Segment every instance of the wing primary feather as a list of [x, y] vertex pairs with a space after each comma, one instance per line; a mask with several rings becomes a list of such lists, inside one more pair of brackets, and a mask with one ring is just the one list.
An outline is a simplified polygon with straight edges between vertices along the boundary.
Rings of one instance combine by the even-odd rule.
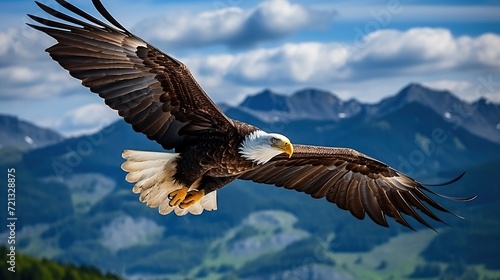
[[[434, 230], [435, 232], [435, 229], [431, 226], [415, 211], [411, 205], [409, 205], [405, 198], [402, 194], [402, 192], [408, 192], [405, 190], [401, 190], [396, 188], [398, 187], [393, 186], [394, 189], [390, 192], [391, 196], [391, 201], [392, 199], [393, 204], [397, 205], [399, 210], [405, 214], [406, 214], [414, 218], [421, 223], [426, 226]], [[393, 182], [388, 181], [384, 183], [386, 183], [392, 186]]]
[[[376, 194], [369, 188], [366, 177], [360, 184], [359, 189], [360, 196], [362, 204], [368, 216], [376, 223], [382, 226], [387, 227], [388, 225], [382, 210], [377, 202]], [[372, 179], [367, 179], [370, 180]]]
[[404, 200], [401, 196], [398, 190], [391, 190], [389, 193], [389, 198], [398, 211], [403, 213], [407, 215], [412, 215], [412, 211], [411, 208]]
[[34, 2], [42, 9], [42, 10], [51, 15], [62, 20], [66, 21], [82, 26], [82, 27], [89, 26], [89, 23], [82, 21], [67, 15], [47, 6], [37, 1]]
[[416, 195], [422, 200], [429, 204], [433, 207], [440, 211], [449, 213], [450, 211], [432, 199], [427, 195], [419, 188], [415, 188], [415, 195]]
[[[148, 115], [148, 120], [144, 120], [136, 123], [135, 125], [138, 127], [140, 126], [140, 131], [144, 131], [142, 132], [147, 135], [152, 135], [156, 133], [158, 131], [154, 129], [154, 128], [158, 121], [166, 121], [166, 118], [168, 118], [160, 108], [156, 108], [156, 110], [151, 110], [149, 114]], [[150, 108], [152, 107], [147, 107]]]
[[420, 188], [432, 194], [440, 197], [446, 199], [454, 201], [465, 202], [471, 201], [478, 197], [477, 196], [465, 197], [456, 197], [448, 196], [441, 194], [435, 192], [429, 189], [424, 186], [421, 186]]
[[[124, 32], [117, 29], [107, 24], [92, 16], [73, 5], [68, 2], [64, 0], [57, 0], [55, 1], [68, 10], [93, 23], [117, 32], [123, 34]], [[88, 26], [88, 24], [84, 24], [83, 26]]]
[[402, 191], [399, 191], [399, 190], [395, 192], [399, 195], [401, 201], [404, 203], [405, 207], [409, 212], [408, 216], [409, 215], [416, 219], [417, 221], [431, 229], [435, 231], [436, 231], [427, 221], [420, 216], [406, 200], [404, 196], [402, 195]]
[[392, 217], [399, 223], [409, 228], [414, 231], [416, 230], [404, 219], [404, 218], [399, 211], [392, 202], [387, 193], [391, 190], [387, 190], [383, 187], [379, 185], [378, 180], [371, 180], [376, 186], [379, 191], [380, 197], [382, 201], [383, 202], [378, 204], [384, 207], [383, 209], [385, 213]]
[[[157, 118], [157, 120], [153, 122], [153, 123], [149, 125], [149, 128], [141, 130], [148, 136], [156, 135], [155, 134], [162, 129], [164, 123], [168, 120], [169, 116], [165, 114], [162, 112]], [[161, 109], [157, 109], [157, 111], [161, 111]]]
[[81, 28], [76, 26], [66, 24], [43, 18], [33, 15], [29, 14], [27, 15], [33, 20], [39, 23], [46, 25], [50, 27], [59, 28], [61, 29], [74, 30]]
[[431, 184], [426, 184], [422, 183], [422, 185], [427, 186], [446, 186], [451, 184], [461, 179], [466, 173], [467, 172], [464, 172], [462, 173], [456, 177], [450, 180], [443, 183]]
[[[325, 172], [320, 176], [313, 182], [311, 183], [311, 187], [305, 192], [310, 195], [314, 198], [318, 198], [325, 197], [330, 187], [331, 186], [327, 183], [332, 179], [333, 175], [337, 174], [339, 171], [338, 169], [334, 169], [334, 170], [329, 172]], [[333, 174], [329, 173], [333, 171]]]
[[388, 212], [392, 211], [390, 207], [388, 207], [384, 200], [385, 194], [383, 194], [384, 191], [378, 188], [374, 181], [375, 179], [371, 178], [367, 178], [366, 183], [367, 186], [373, 194], [376, 201], [377, 206], [380, 208], [382, 217], [384, 221], [383, 222], [383, 226], [388, 227], [389, 227], [388, 223], [387, 222], [386, 216], [391, 216], [387, 214]]
[[295, 188], [298, 191], [307, 193], [308, 190], [313, 186], [313, 182], [316, 180], [317, 176], [321, 173], [323, 168], [322, 167], [318, 167], [318, 168], [313, 170], [313, 171], [302, 178], [298, 181], [299, 186]]
[[168, 123], [170, 123], [166, 129], [166, 132], [162, 134], [164, 135], [162, 137], [158, 137], [159, 141], [162, 143], [173, 143], [169, 145], [163, 144], [161, 145], [166, 149], [171, 149], [175, 147], [179, 143], [177, 142], [182, 141], [187, 137], [184, 135], [179, 135], [178, 132], [185, 124], [175, 120], [173, 116], [170, 116]]
[[347, 199], [348, 189], [353, 176], [352, 177], [353, 172], [348, 172], [338, 181], [340, 181], [337, 185], [337, 189], [338, 189], [335, 196], [335, 204], [340, 208], [344, 210], [349, 210], [347, 206]]
[[128, 30], [119, 23], [107, 10], [104, 6], [101, 1], [97, 0], [92, 0], [93, 3], [98, 12], [107, 20], [112, 24], [117, 27], [124, 31], [128, 34], [131, 34]]
[[349, 172], [348, 170], [344, 170], [337, 172], [328, 183], [331, 187], [329, 189], [327, 194], [326, 195], [327, 200], [333, 203], [336, 203], [336, 199], [337, 193], [339, 189], [337, 182], [343, 178], [343, 176]]
[[357, 174], [351, 181], [348, 188], [347, 199], [347, 207], [353, 216], [360, 220], [364, 219], [365, 215], [365, 210], [362, 204], [360, 193], [360, 188], [361, 180], [364, 180], [357, 177], [362, 174], [358, 173], [355, 173]]
[[436, 215], [417, 198], [415, 196], [412, 192], [403, 192], [402, 194], [408, 202], [415, 206], [418, 209], [424, 213], [431, 218], [437, 221], [442, 222], [444, 222]]

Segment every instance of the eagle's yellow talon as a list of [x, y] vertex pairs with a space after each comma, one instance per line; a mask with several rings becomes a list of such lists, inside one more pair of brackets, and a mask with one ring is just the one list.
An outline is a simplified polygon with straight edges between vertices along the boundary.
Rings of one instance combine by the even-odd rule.
[[188, 208], [199, 202], [204, 196], [205, 195], [205, 191], [203, 190], [192, 190], [187, 193], [187, 195], [184, 200], [180, 203], [179, 207], [184, 209], [187, 208]]
[[188, 193], [188, 189], [187, 187], [183, 187], [181, 188], [171, 192], [168, 196], [168, 197], [170, 200], [169, 205], [172, 207], [178, 206], [183, 202], [186, 197]]

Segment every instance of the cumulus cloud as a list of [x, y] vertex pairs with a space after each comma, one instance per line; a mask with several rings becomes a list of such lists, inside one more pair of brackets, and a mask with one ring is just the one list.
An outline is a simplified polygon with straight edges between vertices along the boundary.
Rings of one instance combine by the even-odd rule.
[[380, 30], [367, 35], [360, 47], [353, 44], [351, 60], [352, 68], [362, 72], [365, 69], [375, 69], [391, 72], [397, 72], [404, 71], [408, 73], [417, 73], [425, 71], [432, 71], [454, 69], [464, 69], [470, 67], [490, 67], [497, 68], [500, 64], [500, 50], [497, 46], [500, 42], [500, 35], [488, 33], [474, 38], [468, 36], [454, 37], [449, 30], [438, 28], [413, 28], [406, 31], [386, 30]]
[[96, 132], [120, 118], [116, 112], [105, 105], [101, 103], [90, 103], [68, 111], [61, 116], [41, 119], [36, 122], [43, 127], [48, 127], [63, 132], [64, 135], [68, 137], [86, 134], [91, 134]]
[[[11, 64], [20, 59], [40, 59], [44, 54], [42, 50], [51, 42], [51, 39], [26, 26], [27, 27], [13, 28], [8, 28], [0, 31], [0, 57], [2, 58], [0, 65], [6, 65]], [[33, 52], [33, 48], [38, 48], [41, 52]]]
[[27, 28], [11, 28], [0, 30], [0, 83], [2, 86], [0, 89], [0, 99], [6, 100], [19, 99], [43, 99], [65, 95], [74, 93], [79, 84], [56, 64], [50, 60], [48, 56], [43, 50], [53, 42], [49, 37], [26, 27]]
[[90, 103], [92, 104], [85, 105], [70, 111], [65, 114], [59, 126], [62, 130], [73, 129], [69, 132], [72, 134], [92, 133], [97, 131], [108, 125], [120, 118], [116, 112], [105, 105], [100, 103]]
[[373, 102], [379, 100], [381, 95], [394, 92], [409, 82], [417, 82], [432, 83], [433, 87], [450, 90], [467, 100], [472, 100], [485, 96], [493, 100], [500, 100], [500, 89], [483, 91], [478, 94], [475, 88], [480, 82], [477, 75], [485, 76], [497, 85], [500, 74], [500, 35], [489, 33], [474, 37], [468, 36], [454, 36], [449, 30], [440, 28], [413, 28], [405, 31], [381, 30], [363, 37], [363, 44], [343, 44], [332, 42], [308, 42], [290, 43], [270, 48], [259, 48], [237, 53], [182, 57], [181, 60], [187, 64], [206, 91], [217, 100], [234, 104], [243, 99], [245, 95], [269, 88], [284, 92], [293, 92], [302, 87], [313, 87], [350, 92], [343, 97], [361, 98]]
[[473, 68], [500, 71], [500, 36], [495, 34], [485, 34], [475, 38], [466, 36], [454, 37], [447, 29], [431, 28], [414, 28], [406, 31], [382, 30], [366, 35], [362, 49], [354, 44], [350, 45], [331, 43], [299, 43], [287, 44], [273, 48], [253, 50], [232, 55], [215, 55], [186, 59], [188, 65], [193, 67], [199, 76], [208, 75], [214, 76], [221, 75], [222, 80], [226, 79], [235, 83], [249, 85], [260, 84], [264, 86], [284, 84], [321, 84], [334, 81], [358, 81], [364, 79], [409, 75], [430, 75], [444, 71], [466, 71]]
[[78, 108], [71, 111], [66, 114], [67, 119], [72, 125], [79, 126], [86, 126], [98, 124], [109, 123], [109, 121], [117, 118], [117, 113], [105, 105], [103, 104], [93, 103]]
[[0, 67], [0, 84], [3, 86], [0, 89], [0, 99], [6, 100], [19, 99], [33, 99], [37, 100], [55, 97], [74, 93], [80, 89], [79, 83], [76, 81], [66, 72], [52, 62], [40, 62], [34, 61], [30, 63], [19, 62], [18, 64]]
[[134, 31], [148, 39], [161, 42], [171, 47], [196, 47], [214, 45], [226, 45], [232, 47], [252, 47], [260, 42], [279, 39], [305, 28], [323, 25], [329, 21], [334, 12], [312, 10], [298, 4], [291, 3], [287, 0], [269, 0], [259, 4], [256, 8], [246, 11], [236, 7], [230, 7], [201, 13], [197, 15], [185, 14], [173, 16], [171, 15], [144, 20], [135, 26]]
[[[238, 88], [239, 94], [248, 93], [265, 87], [296, 86], [312, 86], [328, 88], [334, 83], [351, 82], [388, 77], [414, 77], [418, 75], [431, 75], [448, 71], [473, 71], [479, 68], [497, 74], [500, 70], [500, 38], [499, 34], [487, 33], [476, 37], [464, 36], [455, 37], [448, 29], [438, 28], [413, 28], [405, 31], [383, 29], [366, 35], [361, 41], [348, 44], [342, 44], [334, 42], [310, 42], [288, 43], [276, 47], [255, 49], [221, 54], [208, 54], [188, 56], [181, 58], [190, 68], [203, 86], [219, 101], [231, 90]], [[23, 34], [22, 30], [8, 29], [0, 32], [0, 42], [5, 42], [5, 45], [0, 44], [0, 82], [3, 86], [0, 90], [0, 99], [31, 99], [55, 97], [84, 91], [77, 80], [72, 78], [44, 53], [36, 32]], [[224, 23], [219, 17], [245, 25], [252, 21], [259, 21], [262, 27], [251, 27], [265, 29], [268, 35], [274, 27], [274, 32], [283, 34], [310, 23], [311, 11], [303, 7], [284, 0], [272, 0], [261, 3], [257, 8], [246, 12], [238, 8], [231, 8], [208, 12], [191, 23], [181, 23], [179, 28], [164, 28], [168, 30], [179, 31], [180, 37], [171, 40], [181, 42], [185, 39], [182, 27], [200, 31], [204, 25], [216, 24], [210, 28], [221, 30], [218, 37], [204, 34], [190, 36], [205, 43], [211, 40], [222, 42], [239, 35], [245, 27]], [[295, 26], [284, 24], [292, 17], [299, 18]], [[238, 26], [238, 33], [230, 27]]]

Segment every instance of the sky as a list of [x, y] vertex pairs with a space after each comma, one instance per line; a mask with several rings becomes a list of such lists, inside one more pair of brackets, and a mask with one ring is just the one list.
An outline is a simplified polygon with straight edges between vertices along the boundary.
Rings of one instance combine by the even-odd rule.
[[[269, 89], [282, 94], [291, 94], [303, 88], [317, 88], [327, 90], [346, 100], [353, 98], [365, 102], [373, 103], [395, 94], [410, 82], [421, 83], [431, 88], [451, 91], [462, 99], [471, 102], [483, 97], [500, 103], [500, 1], [473, 1], [387, 0], [381, 1], [255, 0], [102, 0], [107, 9], [123, 25], [138, 36], [185, 63], [202, 86], [215, 102], [236, 105], [247, 96]], [[73, 136], [94, 131], [118, 119], [117, 113], [108, 108], [98, 96], [91, 93], [50, 58], [44, 50], [55, 42], [51, 38], [26, 26], [24, 22], [32, 22], [25, 14], [46, 16], [32, 0], [0, 0], [0, 114], [14, 115], [43, 127], [49, 127], [67, 136]], [[90, 0], [72, 0], [71, 3], [96, 16]], [[45, 4], [60, 11], [65, 10], [53, 0], [40, 0]]]

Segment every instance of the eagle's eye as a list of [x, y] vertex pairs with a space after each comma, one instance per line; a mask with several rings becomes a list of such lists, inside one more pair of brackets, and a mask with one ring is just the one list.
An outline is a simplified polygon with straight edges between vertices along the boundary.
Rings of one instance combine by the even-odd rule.
[[271, 144], [273, 144], [273, 145], [277, 143], [278, 141], [278, 139], [274, 137], [273, 136], [270, 140]]

